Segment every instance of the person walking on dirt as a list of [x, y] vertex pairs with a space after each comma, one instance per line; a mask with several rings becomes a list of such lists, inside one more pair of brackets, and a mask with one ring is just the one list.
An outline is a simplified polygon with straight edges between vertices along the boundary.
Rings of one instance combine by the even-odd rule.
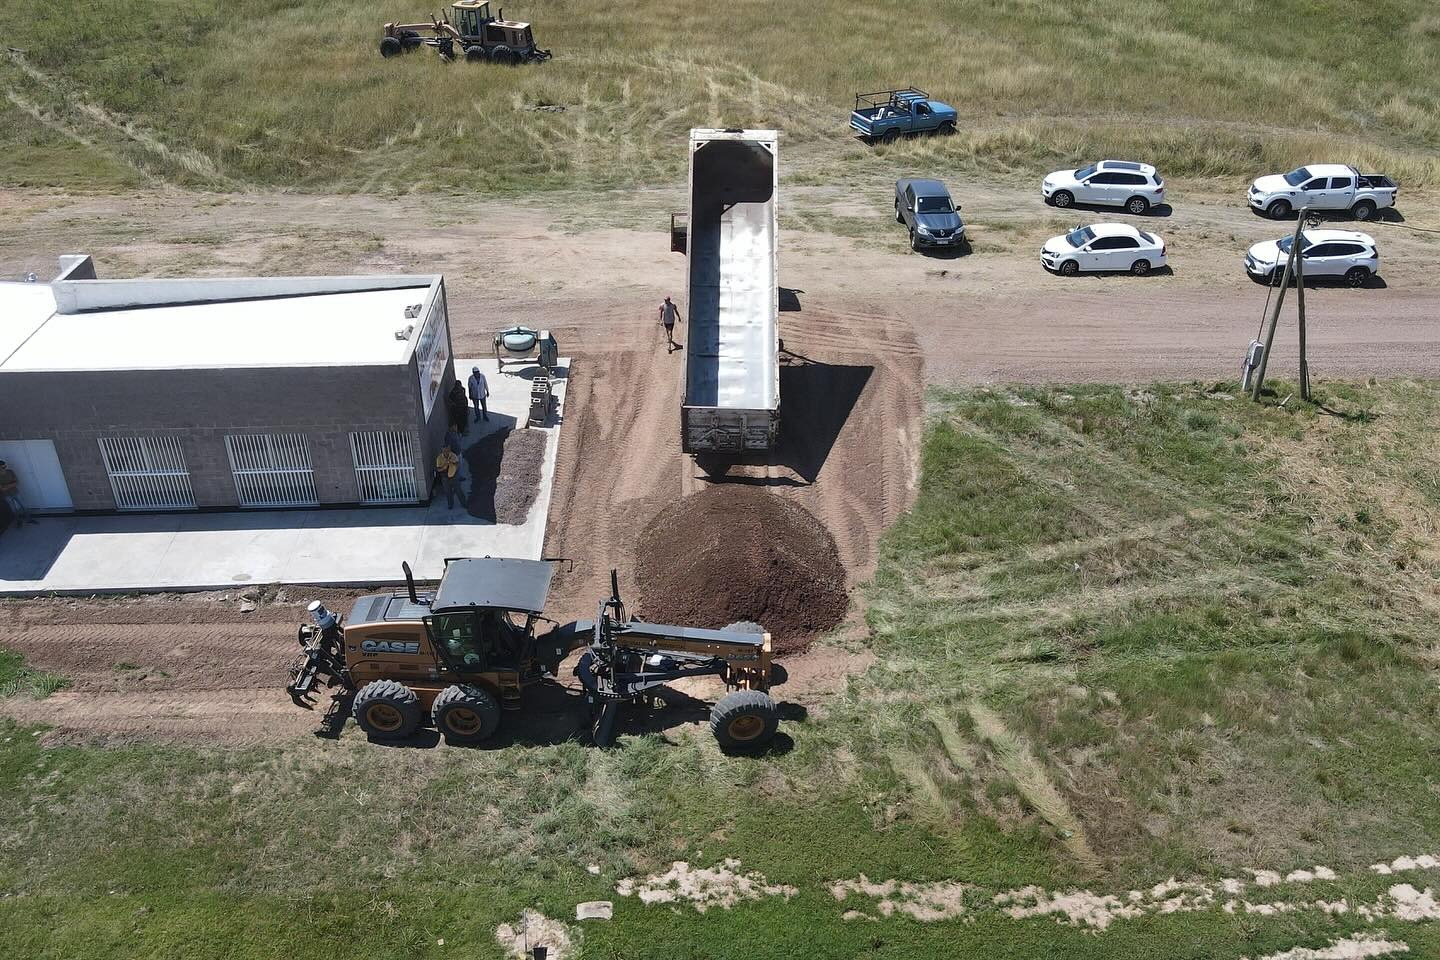
[[436, 476], [445, 490], [448, 508], [453, 509], [458, 485], [459, 458], [454, 450], [447, 444], [436, 458], [435, 462]]
[[19, 483], [17, 473], [4, 461], [0, 459], [0, 494], [5, 500], [18, 525], [28, 522], [33, 524], [37, 522], [19, 498]]
[[478, 366], [472, 368], [472, 373], [468, 381], [468, 390], [470, 399], [478, 419], [482, 418], [488, 422], [488, 407], [486, 402], [489, 395], [489, 391], [487, 379]]
[[679, 346], [674, 339], [674, 329], [679, 317], [678, 308], [667, 295], [659, 308], [659, 317], [667, 338], [667, 352], [671, 352]]

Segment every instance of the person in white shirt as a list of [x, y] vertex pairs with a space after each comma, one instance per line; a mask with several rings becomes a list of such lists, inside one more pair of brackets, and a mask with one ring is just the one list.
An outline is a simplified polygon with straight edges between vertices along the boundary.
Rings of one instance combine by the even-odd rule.
[[488, 383], [485, 376], [478, 367], [474, 367], [468, 381], [468, 393], [478, 419], [482, 418], [488, 422], [488, 414], [487, 399], [489, 395]]
[[664, 328], [668, 344], [668, 350], [672, 351], [678, 346], [673, 335], [675, 325], [679, 318], [678, 308], [672, 301], [670, 297], [666, 296], [659, 309], [660, 321]]

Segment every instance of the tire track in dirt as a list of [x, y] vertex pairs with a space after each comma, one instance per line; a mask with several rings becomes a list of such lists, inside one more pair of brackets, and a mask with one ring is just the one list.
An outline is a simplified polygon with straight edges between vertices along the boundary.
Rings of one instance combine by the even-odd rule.
[[595, 603], [609, 594], [609, 570], [619, 570], [623, 595], [634, 593], [632, 544], [643, 525], [678, 493], [680, 461], [678, 434], [680, 354], [666, 356], [664, 346], [657, 342], [648, 348], [611, 352], [602, 359], [580, 365], [567, 391], [566, 416], [570, 429], [562, 432], [546, 544], [546, 555], [574, 558], [575, 568], [556, 575], [551, 615], [561, 619], [593, 616]]
[[152, 624], [30, 625], [8, 635], [4, 645], [22, 654], [33, 668], [61, 674], [71, 680], [71, 689], [90, 692], [139, 687], [196, 691], [268, 688], [279, 692], [285, 681], [286, 668], [297, 652], [294, 629], [272, 623]]
[[297, 709], [284, 694], [267, 690], [241, 689], [217, 691], [186, 691], [181, 695], [163, 695], [152, 691], [110, 692], [100, 696], [78, 691], [62, 691], [42, 700], [6, 700], [4, 711], [20, 723], [52, 725], [41, 741], [47, 744], [100, 742], [110, 744], [158, 741], [191, 744], [249, 744], [302, 735], [315, 729], [319, 713]]

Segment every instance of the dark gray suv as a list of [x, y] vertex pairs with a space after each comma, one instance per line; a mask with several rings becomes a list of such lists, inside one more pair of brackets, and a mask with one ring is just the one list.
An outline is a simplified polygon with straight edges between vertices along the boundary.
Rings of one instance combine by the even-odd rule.
[[936, 179], [903, 179], [896, 182], [895, 189], [896, 221], [909, 227], [911, 249], [919, 250], [923, 247], [958, 247], [965, 241], [965, 230], [959, 214], [959, 209], [952, 201], [945, 185]]

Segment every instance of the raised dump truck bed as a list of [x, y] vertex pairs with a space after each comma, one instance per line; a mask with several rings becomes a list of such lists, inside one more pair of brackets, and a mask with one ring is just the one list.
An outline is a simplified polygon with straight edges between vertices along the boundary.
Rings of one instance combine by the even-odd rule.
[[688, 246], [688, 330], [685, 335], [686, 366], [682, 405], [682, 445], [686, 453], [739, 453], [773, 449], [779, 428], [779, 347], [776, 255], [777, 139], [776, 131], [695, 129], [690, 133], [690, 196]]

